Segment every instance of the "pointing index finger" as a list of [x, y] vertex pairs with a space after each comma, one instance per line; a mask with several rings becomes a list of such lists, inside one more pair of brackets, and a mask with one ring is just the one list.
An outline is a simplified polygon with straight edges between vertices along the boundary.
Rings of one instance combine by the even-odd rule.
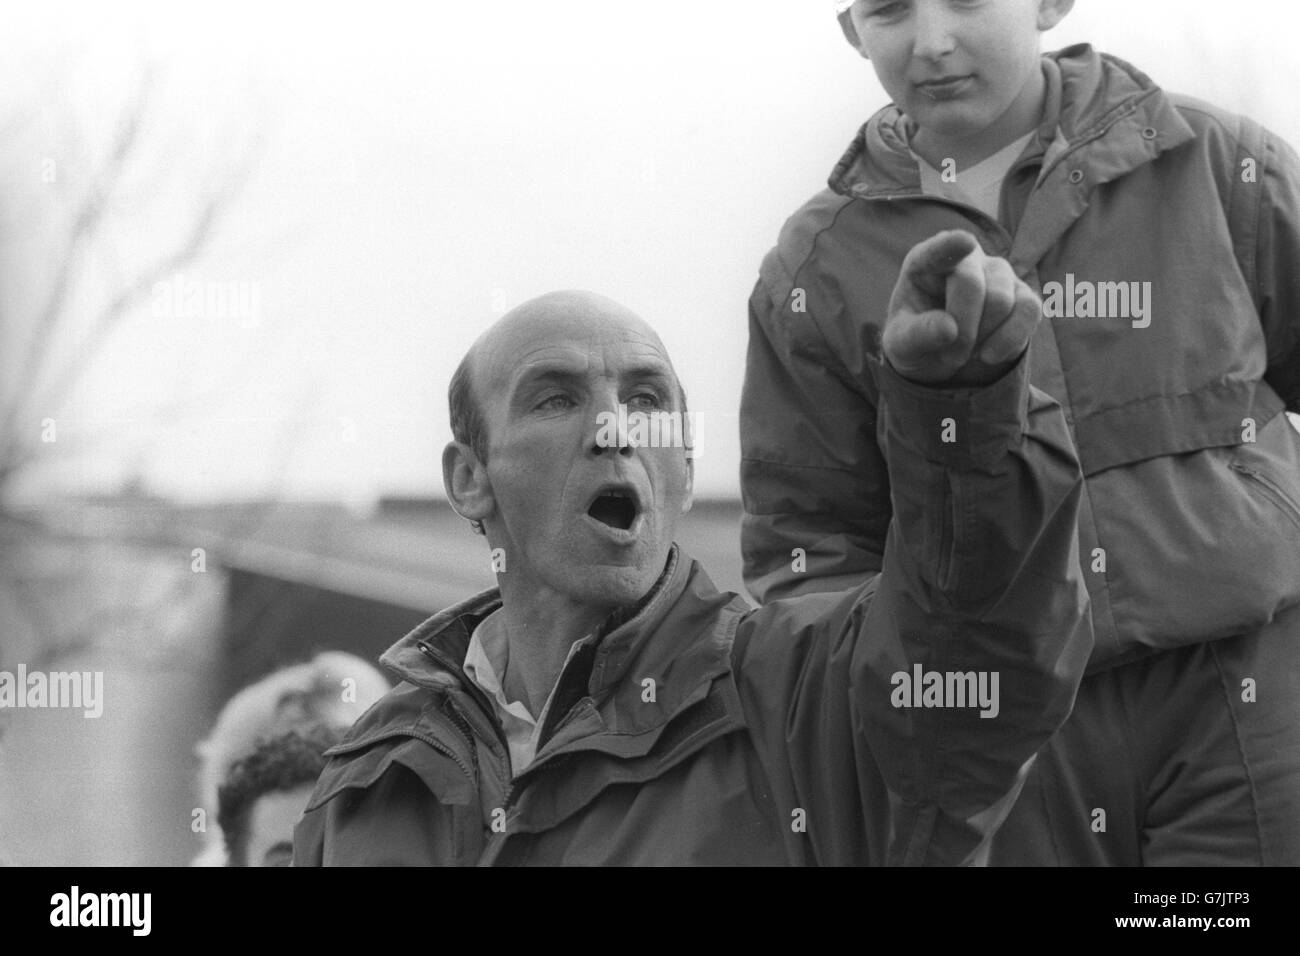
[[968, 256], [977, 251], [982, 251], [976, 238], [968, 232], [961, 230], [951, 230], [940, 233], [914, 246], [905, 257], [901, 270], [900, 285], [904, 288], [910, 287], [928, 298], [931, 304], [943, 306], [946, 280]]

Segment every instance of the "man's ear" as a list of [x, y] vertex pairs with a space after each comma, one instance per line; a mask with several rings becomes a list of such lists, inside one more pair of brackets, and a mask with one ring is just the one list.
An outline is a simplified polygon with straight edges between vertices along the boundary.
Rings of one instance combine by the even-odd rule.
[[485, 467], [478, 459], [474, 451], [467, 445], [453, 441], [445, 447], [442, 459], [444, 490], [453, 508], [459, 515], [469, 520], [482, 521], [492, 514], [495, 508], [495, 501]]
[[1075, 0], [1039, 0], [1038, 28], [1040, 32], [1045, 32], [1057, 26], [1072, 10]]

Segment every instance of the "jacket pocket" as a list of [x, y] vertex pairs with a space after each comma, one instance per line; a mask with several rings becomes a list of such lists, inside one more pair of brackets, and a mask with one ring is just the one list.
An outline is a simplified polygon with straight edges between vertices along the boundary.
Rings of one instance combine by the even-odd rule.
[[[1285, 515], [1296, 528], [1300, 532], [1300, 506], [1283, 488], [1279, 482], [1270, 477], [1264, 472], [1235, 461], [1230, 463], [1230, 468], [1246, 477], [1248, 486], [1253, 486], [1259, 494]], [[1296, 545], [1300, 549], [1300, 541]]]
[[1259, 428], [1255, 442], [1183, 455], [1163, 457], [1108, 471], [1090, 480], [1090, 497], [1100, 545], [1106, 552], [1106, 586], [1119, 640], [1112, 657], [1140, 645], [1164, 649], [1251, 633], [1269, 623], [1279, 611], [1300, 604], [1300, 437], [1281, 414]]
[[[1300, 530], [1300, 437], [1286, 414], [1279, 414], [1262, 426], [1255, 442], [1239, 444], [1228, 463], [1231, 470], [1241, 476], [1248, 494], [1253, 494], [1281, 513], [1293, 528]], [[1296, 548], [1300, 551], [1300, 539], [1296, 539]]]
[[1229, 449], [1241, 445], [1243, 424], [1247, 419], [1260, 423], [1259, 443], [1265, 442], [1264, 432], [1283, 411], [1282, 402], [1270, 388], [1256, 381], [1231, 381], [1172, 396], [1160, 395], [1138, 399], [1116, 406], [1085, 412], [1075, 408], [1074, 430], [1078, 453], [1086, 478], [1110, 469], [1156, 458], [1218, 448]]

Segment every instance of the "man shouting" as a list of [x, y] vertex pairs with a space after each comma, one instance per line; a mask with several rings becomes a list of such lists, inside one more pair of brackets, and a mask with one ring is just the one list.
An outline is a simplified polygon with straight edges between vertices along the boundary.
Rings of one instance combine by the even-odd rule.
[[1074, 533], [1081, 477], [1060, 406], [1027, 385], [1024, 351], [1041, 312], [1038, 301], [1003, 260], [985, 257], [971, 235], [954, 231], [917, 246], [901, 272], [880, 343], [863, 343], [883, 366], [879, 437], [887, 459], [895, 509], [884, 573], [860, 589], [777, 602], [756, 611], [740, 596], [717, 592], [703, 569], [673, 544], [675, 528], [692, 501], [692, 461], [683, 441], [640, 442], [602, 426], [613, 415], [686, 413], [684, 393], [656, 332], [625, 308], [591, 293], [557, 292], [519, 306], [475, 341], [450, 385], [453, 440], [443, 457], [444, 485], [454, 508], [484, 534], [499, 563], [498, 586], [432, 617], [388, 651], [381, 661], [403, 681], [356, 723], [325, 769], [295, 834], [295, 864], [956, 864], [982, 862], [990, 837], [1016, 798], [1033, 755], [1067, 717], [1093, 640]]

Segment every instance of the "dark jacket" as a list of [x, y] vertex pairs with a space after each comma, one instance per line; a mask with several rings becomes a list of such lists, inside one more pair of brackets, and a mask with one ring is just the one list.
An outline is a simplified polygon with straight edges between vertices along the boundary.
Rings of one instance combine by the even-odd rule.
[[[949, 392], [914, 386], [883, 369], [882, 442], [896, 483], [897, 505], [888, 572], [855, 590], [774, 603], [757, 611], [738, 595], [717, 592], [700, 566], [673, 547], [662, 577], [640, 605], [610, 618], [589, 650], [574, 655], [560, 676], [534, 763], [512, 780], [503, 736], [489, 701], [461, 672], [469, 637], [477, 622], [501, 605], [496, 589], [435, 615], [388, 651], [382, 661], [403, 681], [355, 724], [347, 740], [335, 748], [295, 834], [295, 864], [752, 864], [961, 863], [975, 861], [1018, 793], [1027, 763], [1068, 714], [1092, 642], [1074, 532], [1081, 476], [1058, 405], [1028, 387], [1024, 362], [999, 382], [985, 389]], [[1000, 676], [997, 715], [983, 718], [975, 707], [894, 707], [895, 676], [916, 666], [934, 672], [995, 672]], [[957, 428], [955, 444], [940, 440], [947, 419]]]
[[[1288, 146], [1254, 123], [1187, 98], [1167, 95], [1135, 68], [1083, 45], [1044, 58], [1050, 98], [1044, 125], [1007, 178], [999, 224], [969, 206], [922, 195], [917, 165], [907, 149], [907, 119], [891, 106], [868, 121], [822, 191], [790, 219], [765, 262], [750, 304], [750, 341], [741, 415], [744, 561], [747, 585], [759, 600], [854, 586], [882, 568], [894, 506], [876, 426], [881, 400], [871, 355], [903, 257], [913, 245], [943, 230], [965, 228], [1038, 291], [1052, 283], [1151, 283], [1151, 324], [1142, 328], [1125, 318], [1052, 318], [1041, 323], [1031, 348], [1030, 381], [1064, 405], [1087, 481], [1080, 522], [1081, 559], [1093, 602], [1096, 669], [1165, 648], [1253, 631], [1300, 598], [1300, 439], [1282, 411], [1300, 409], [1300, 167]], [[792, 548], [807, 549], [808, 574], [792, 575], [787, 558]]]

